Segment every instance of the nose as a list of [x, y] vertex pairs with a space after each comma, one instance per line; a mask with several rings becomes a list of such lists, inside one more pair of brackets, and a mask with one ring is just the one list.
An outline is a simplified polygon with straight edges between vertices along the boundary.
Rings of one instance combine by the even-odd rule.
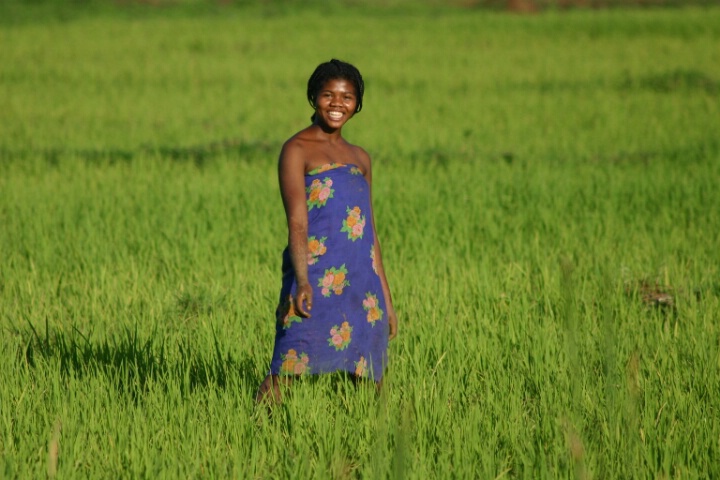
[[331, 98], [330, 106], [337, 106], [342, 104], [342, 100], [340, 96], [338, 95], [333, 95]]

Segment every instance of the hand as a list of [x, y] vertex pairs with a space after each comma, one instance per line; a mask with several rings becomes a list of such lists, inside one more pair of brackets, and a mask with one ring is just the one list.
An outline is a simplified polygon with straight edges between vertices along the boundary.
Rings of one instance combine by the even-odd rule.
[[388, 315], [389, 333], [389, 340], [392, 341], [397, 335], [398, 328], [397, 317], [395, 313], [394, 309], [389, 309]]
[[[302, 317], [308, 318], [311, 316], [309, 312], [312, 308], [312, 304], [313, 292], [312, 288], [308, 283], [303, 285], [298, 285], [295, 297], [293, 298], [295, 311]], [[306, 308], [303, 305], [305, 302]]]

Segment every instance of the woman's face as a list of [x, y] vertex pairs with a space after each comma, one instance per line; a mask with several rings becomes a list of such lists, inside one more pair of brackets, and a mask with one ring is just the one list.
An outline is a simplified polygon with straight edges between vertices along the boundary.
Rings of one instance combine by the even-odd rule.
[[357, 104], [356, 93], [353, 83], [341, 78], [329, 80], [322, 86], [317, 95], [316, 100], [316, 121], [332, 129], [339, 129], [354, 115]]

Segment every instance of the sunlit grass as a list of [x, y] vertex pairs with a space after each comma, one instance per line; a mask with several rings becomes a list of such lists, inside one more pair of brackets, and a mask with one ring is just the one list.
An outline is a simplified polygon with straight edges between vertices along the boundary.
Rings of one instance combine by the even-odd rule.
[[[718, 240], [720, 157], [718, 10], [553, 13], [527, 18], [448, 10], [439, 15], [331, 17], [344, 38], [325, 48], [334, 33], [316, 13], [161, 18], [88, 17], [68, 23], [26, 24], [0, 30], [0, 102], [4, 116], [0, 126], [0, 356], [0, 477], [263, 478], [578, 478], [705, 478], [718, 476], [720, 387]], [[308, 122], [302, 87], [313, 65], [334, 55], [358, 63], [368, 81], [366, 108], [348, 127], [347, 135], [374, 155], [374, 202], [384, 257], [400, 320], [400, 337], [390, 346], [390, 368], [381, 394], [336, 375], [298, 381], [271, 416], [252, 402], [271, 355], [280, 265], [286, 234], [274, 161], [283, 139]]]

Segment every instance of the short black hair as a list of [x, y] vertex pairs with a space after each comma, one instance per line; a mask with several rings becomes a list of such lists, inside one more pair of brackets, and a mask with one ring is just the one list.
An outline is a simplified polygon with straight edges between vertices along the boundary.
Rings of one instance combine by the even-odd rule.
[[355, 87], [357, 103], [355, 113], [360, 112], [362, 108], [362, 102], [364, 91], [364, 83], [361, 75], [359, 71], [355, 66], [337, 59], [332, 60], [318, 65], [308, 81], [307, 92], [307, 98], [312, 107], [315, 108], [318, 94], [320, 90], [328, 81], [336, 79], [342, 79], [351, 82]]

